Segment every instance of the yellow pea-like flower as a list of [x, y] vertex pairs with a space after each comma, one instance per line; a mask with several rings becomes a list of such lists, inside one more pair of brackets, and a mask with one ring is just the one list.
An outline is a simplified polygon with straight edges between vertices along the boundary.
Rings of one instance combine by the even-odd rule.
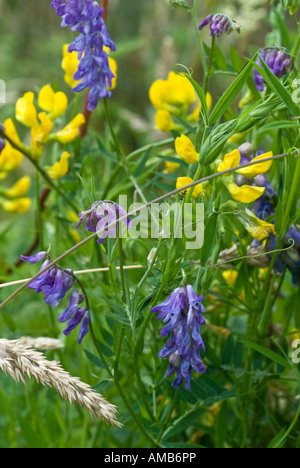
[[233, 168], [239, 166], [241, 158], [241, 156], [238, 150], [236, 149], [230, 153], [226, 154], [222, 163], [219, 164], [217, 170], [218, 172], [222, 172]]
[[[177, 177], [176, 188], [179, 189], [188, 185], [192, 183], [194, 181], [189, 177], [179, 177], [178, 179]], [[192, 197], [195, 198], [196, 198], [201, 194], [205, 191], [204, 190], [202, 184], [199, 184], [195, 186], [194, 185]], [[189, 189], [188, 189], [186, 194], [188, 193]]]
[[52, 167], [48, 168], [47, 172], [51, 178], [55, 180], [59, 179], [63, 177], [67, 174], [69, 170], [69, 166], [68, 159], [70, 158], [70, 154], [68, 152], [64, 152], [61, 157], [60, 161], [54, 164]]
[[48, 112], [49, 112], [49, 117], [52, 121], [56, 119], [64, 114], [67, 108], [68, 104], [68, 99], [65, 93], [59, 91], [59, 92], [55, 93], [50, 85], [45, 85], [41, 90], [38, 97], [38, 101], [40, 108]]
[[[235, 171], [247, 177], [255, 177], [261, 174], [263, 174], [267, 172], [271, 169], [273, 161], [269, 161], [267, 162], [259, 163], [252, 166], [249, 166], [245, 168]], [[253, 158], [251, 162], [259, 161], [259, 160], [267, 158], [273, 157], [273, 151], [266, 153]]]
[[235, 284], [238, 276], [238, 271], [233, 269], [231, 269], [223, 272], [222, 275], [226, 282], [228, 286], [233, 287], [234, 287]]
[[174, 128], [174, 124], [172, 120], [171, 114], [167, 110], [159, 109], [156, 114], [155, 119], [156, 127], [160, 130], [164, 132], [169, 132]]
[[109, 66], [111, 70], [114, 75], [114, 77], [112, 80], [112, 86], [107, 88], [111, 91], [115, 89], [117, 85], [117, 76], [118, 66], [116, 60], [110, 57], [109, 58]]
[[34, 103], [34, 93], [30, 92], [26, 92], [23, 97], [18, 99], [16, 105], [16, 118], [19, 122], [28, 127], [31, 128], [36, 124], [37, 120], [37, 112]]
[[169, 110], [170, 106], [175, 106], [189, 105], [195, 102], [196, 98], [194, 89], [191, 83], [187, 78], [176, 73], [171, 71], [168, 76], [167, 80], [156, 80], [151, 86], [149, 92], [149, 97], [151, 102], [155, 108]]
[[182, 135], [181, 137], [176, 138], [175, 143], [175, 148], [178, 155], [189, 164], [198, 163], [200, 154], [198, 153], [197, 152], [192, 142], [186, 135]]
[[41, 124], [37, 123], [31, 130], [31, 134], [32, 138], [31, 149], [32, 156], [38, 161], [42, 155], [44, 145], [48, 140], [53, 127], [53, 123], [51, 119], [47, 115], [44, 111], [38, 115]]
[[169, 173], [175, 172], [179, 167], [181, 165], [178, 163], [173, 162], [169, 161], [166, 161], [165, 164], [165, 168], [164, 172], [168, 174]]
[[169, 85], [168, 81], [164, 80], [156, 80], [151, 86], [149, 92], [149, 97], [151, 102], [156, 109], [163, 109], [167, 106], [166, 97], [169, 90]]
[[79, 130], [81, 126], [85, 123], [85, 118], [83, 114], [78, 114], [65, 128], [58, 132], [52, 135], [52, 139], [57, 140], [63, 144], [72, 142], [79, 134]]
[[19, 199], [11, 200], [4, 200], [0, 202], [1, 205], [4, 210], [10, 213], [18, 214], [22, 214], [26, 212], [30, 209], [32, 203], [30, 198], [17, 198]]
[[276, 232], [274, 224], [269, 223], [255, 216], [252, 212], [248, 211], [247, 211], [249, 218], [247, 222], [245, 227], [247, 231], [251, 234], [252, 237], [257, 239], [261, 241], [269, 237], [270, 234], [276, 235]]
[[65, 72], [65, 74], [64, 78], [66, 83], [72, 88], [73, 88], [80, 82], [74, 80], [74, 75], [78, 68], [79, 61], [77, 55], [77, 51], [69, 52], [68, 49], [69, 44], [65, 44], [63, 47], [63, 53], [62, 68]]
[[167, 102], [172, 105], [184, 105], [182, 104], [188, 105], [192, 104], [196, 98], [194, 87], [186, 77], [178, 74], [174, 72], [170, 72], [168, 77], [169, 87], [167, 98]]
[[[18, 168], [23, 160], [23, 154], [15, 149], [7, 140], [6, 144], [0, 155], [0, 170], [3, 179], [6, 175], [6, 173], [14, 170]], [[19, 138], [12, 119], [8, 119], [4, 121], [5, 132], [8, 137], [15, 143], [21, 147], [23, 146]]]
[[233, 183], [232, 183], [228, 185], [228, 189], [234, 200], [247, 204], [255, 201], [262, 196], [265, 191], [265, 187], [258, 187], [254, 186], [244, 185], [240, 187]]
[[17, 198], [24, 197], [28, 192], [30, 188], [31, 184], [31, 180], [29, 176], [24, 176], [15, 183], [11, 188], [6, 190], [5, 193], [7, 197], [12, 198]]

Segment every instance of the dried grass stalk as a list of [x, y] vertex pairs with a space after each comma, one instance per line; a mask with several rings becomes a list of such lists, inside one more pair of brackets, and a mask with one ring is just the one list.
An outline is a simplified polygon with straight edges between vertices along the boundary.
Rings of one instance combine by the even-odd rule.
[[24, 336], [18, 339], [19, 343], [20, 343], [26, 346], [29, 346], [35, 349], [42, 350], [53, 350], [62, 348], [64, 346], [62, 342], [60, 340], [46, 337], [42, 337], [34, 338], [28, 336]]
[[26, 376], [30, 378], [32, 377], [38, 382], [44, 386], [48, 386], [53, 388], [65, 399], [72, 403], [75, 403], [87, 409], [92, 416], [96, 418], [102, 419], [108, 423], [119, 426], [122, 426], [116, 419], [116, 407], [108, 402], [103, 396], [95, 392], [90, 386], [83, 382], [78, 378], [73, 377], [61, 367], [60, 363], [55, 361], [49, 361], [39, 352], [17, 340], [12, 341], [4, 339], [0, 339], [0, 369], [5, 373], [13, 378], [17, 382], [21, 381], [26, 385]]
[[[267, 250], [265, 246], [260, 246], [256, 248], [247, 248], [247, 256], [248, 256], [246, 260], [248, 264], [254, 267], [263, 268], [267, 268], [270, 262], [267, 254], [266, 256]], [[219, 263], [236, 259], [240, 257], [240, 254], [236, 245], [234, 245], [229, 249], [224, 250], [220, 254], [218, 260]], [[224, 265], [224, 268], [228, 268], [228, 265]]]

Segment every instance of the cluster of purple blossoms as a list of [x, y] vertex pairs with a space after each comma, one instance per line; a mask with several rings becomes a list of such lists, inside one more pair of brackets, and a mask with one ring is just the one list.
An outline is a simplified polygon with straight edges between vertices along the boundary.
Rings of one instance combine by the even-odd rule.
[[152, 309], [152, 313], [159, 313], [157, 319], [163, 319], [163, 322], [169, 322], [161, 329], [161, 335], [166, 338], [171, 332], [171, 336], [165, 346], [158, 355], [158, 357], [165, 358], [169, 357], [169, 367], [166, 373], [166, 377], [169, 377], [176, 372], [176, 376], [172, 385], [175, 388], [179, 388], [184, 381], [186, 390], [190, 389], [193, 370], [202, 374], [206, 372], [206, 368], [200, 356], [200, 348], [205, 352], [205, 346], [201, 335], [200, 326], [205, 324], [205, 320], [203, 316], [205, 309], [202, 303], [204, 296], [197, 296], [191, 285], [184, 287], [180, 287], [174, 290], [166, 301], [158, 305]]
[[[63, 269], [57, 266], [53, 266], [43, 273], [28, 286], [28, 288], [34, 290], [38, 293], [43, 292], [45, 303], [54, 308], [58, 306], [67, 294], [73, 287], [76, 279], [71, 269]], [[84, 296], [78, 290], [74, 290], [71, 295], [71, 299], [67, 308], [59, 317], [59, 321], [64, 322], [68, 321], [67, 327], [64, 331], [64, 335], [68, 335], [81, 323], [78, 342], [80, 344], [89, 330], [90, 314], [87, 307], [79, 307], [84, 301]], [[21, 260], [34, 264], [44, 261], [40, 271], [42, 271], [50, 265], [51, 261], [47, 252], [41, 252], [30, 257], [21, 256]]]
[[69, 27], [72, 31], [80, 33], [73, 42], [68, 47], [69, 52], [77, 51], [78, 55], [79, 63], [78, 69], [74, 75], [74, 79], [81, 82], [72, 90], [75, 92], [80, 92], [87, 88], [90, 88], [88, 100], [88, 110], [93, 111], [101, 98], [110, 97], [111, 93], [108, 89], [112, 87], [112, 79], [115, 77], [110, 68], [108, 55], [104, 49], [105, 46], [112, 51], [116, 51], [116, 47], [109, 35], [103, 17], [104, 8], [100, 8], [99, 4], [93, 0], [52, 0], [52, 7], [56, 9], [56, 14], [62, 17], [61, 27]]
[[[289, 54], [288, 50], [284, 48], [272, 47], [268, 47], [263, 49], [262, 49], [256, 61], [257, 65], [261, 66], [261, 59], [265, 62], [270, 69], [279, 79], [294, 69], [294, 61], [293, 57]], [[258, 71], [254, 69], [253, 75], [256, 86], [259, 91], [263, 91], [265, 82], [263, 78]]]
[[[101, 232], [100, 236], [97, 242], [101, 245], [107, 237], [116, 238], [117, 236], [117, 220], [124, 217], [128, 228], [131, 229], [131, 221], [126, 212], [121, 206], [114, 202], [105, 200], [96, 202], [87, 210], [79, 213], [80, 219], [77, 225], [77, 228], [86, 221], [86, 227], [87, 231], [92, 232]], [[109, 225], [113, 224], [113, 226]]]
[[222, 34], [231, 34], [235, 30], [239, 32], [241, 27], [239, 24], [228, 16], [223, 14], [209, 14], [205, 19], [200, 25], [197, 29], [202, 30], [206, 26], [210, 24], [210, 35], [218, 37]]

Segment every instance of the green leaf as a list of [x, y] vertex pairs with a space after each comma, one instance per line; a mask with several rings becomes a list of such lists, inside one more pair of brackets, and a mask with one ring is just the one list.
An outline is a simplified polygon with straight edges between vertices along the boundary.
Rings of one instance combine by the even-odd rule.
[[201, 106], [201, 113], [204, 123], [207, 124], [208, 122], [208, 108], [205, 94], [203, 90], [199, 84], [189, 75], [185, 74], [186, 77], [190, 82], [193, 86], [196, 92], [196, 93], [200, 100]]
[[250, 342], [246, 340], [243, 342], [255, 350], [274, 362], [283, 367], [288, 369], [292, 369], [293, 368], [292, 364], [283, 357], [280, 355], [256, 343]]
[[105, 369], [105, 367], [101, 359], [93, 354], [86, 350], [84, 350], [85, 353], [90, 362], [97, 367], [103, 369]]
[[243, 63], [239, 55], [234, 46], [231, 45], [230, 58], [231, 56], [231, 63], [235, 72], [240, 73], [243, 67]]
[[[225, 58], [220, 48], [219, 48], [216, 43], [214, 47], [214, 52], [216, 64], [219, 70], [223, 71], [227, 71], [227, 63]], [[241, 68], [237, 71], [240, 72]]]
[[[249, 62], [240, 73], [234, 81], [224, 93], [217, 103], [213, 110], [209, 119], [208, 124], [211, 125], [217, 121], [226, 111], [232, 103], [243, 87], [249, 78], [252, 71], [253, 66], [252, 62]], [[254, 59], [255, 61], [256, 55]]]
[[151, 154], [152, 148], [151, 146], [146, 152], [140, 163], [137, 168], [134, 175], [137, 177], [142, 173], [145, 166]]

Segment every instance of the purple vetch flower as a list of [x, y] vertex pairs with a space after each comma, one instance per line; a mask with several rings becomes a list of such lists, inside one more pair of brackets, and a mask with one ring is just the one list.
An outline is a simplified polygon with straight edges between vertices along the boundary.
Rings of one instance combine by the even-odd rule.
[[[114, 202], [105, 200], [93, 203], [93, 205], [86, 211], [80, 212], [79, 215], [80, 218], [77, 227], [86, 222], [86, 229], [90, 232], [101, 232], [99, 240], [97, 242], [101, 245], [107, 237], [116, 238], [117, 236], [117, 220], [124, 217], [124, 222], [126, 219], [127, 228], [131, 229], [131, 221], [126, 212], [121, 206]], [[108, 226], [115, 223], [113, 226], [109, 227]]]
[[[42, 292], [44, 295], [44, 302], [54, 308], [58, 306], [75, 284], [76, 278], [72, 270], [62, 268], [55, 264], [29, 284], [28, 288], [34, 290], [38, 293]], [[89, 325], [90, 317], [88, 309], [88, 299], [81, 293], [77, 290], [73, 290], [67, 309], [59, 316], [59, 322], [65, 322], [69, 320], [67, 327], [64, 332], [67, 335], [81, 323], [78, 342], [80, 344], [89, 330]], [[33, 264], [44, 261], [40, 271], [50, 266], [51, 262], [48, 252], [41, 252], [30, 257], [25, 256], [21, 256], [22, 260]], [[87, 307], [78, 308], [85, 301]]]
[[76, 328], [77, 328], [79, 324], [81, 324], [79, 332], [79, 336], [78, 343], [81, 344], [84, 337], [88, 333], [89, 329], [90, 316], [89, 311], [85, 308], [87, 307], [83, 307], [81, 308], [76, 310], [76, 312], [72, 318], [69, 321], [66, 328], [63, 333], [67, 336], [68, 335]]
[[[262, 49], [256, 61], [257, 65], [261, 66], [261, 58], [270, 69], [279, 79], [294, 69], [294, 61], [293, 57], [289, 54], [288, 50], [284, 48], [272, 47], [269, 47]], [[254, 69], [253, 75], [256, 86], [259, 91], [263, 91], [265, 82], [263, 78], [258, 71]]]
[[38, 263], [41, 261], [45, 260], [47, 256], [47, 252], [45, 250], [34, 255], [29, 257], [27, 256], [21, 255], [20, 257], [22, 261], [31, 263], [32, 264]]
[[78, 69], [74, 75], [74, 79], [81, 82], [72, 90], [75, 92], [80, 92], [87, 88], [90, 88], [88, 100], [88, 110], [93, 111], [101, 98], [110, 97], [111, 93], [108, 89], [112, 87], [112, 79], [115, 77], [110, 68], [108, 55], [104, 48], [108, 48], [112, 51], [116, 51], [116, 46], [109, 36], [103, 17], [104, 8], [100, 8], [99, 4], [93, 0], [52, 0], [52, 7], [56, 9], [56, 14], [62, 17], [61, 27], [68, 27], [73, 31], [79, 33], [74, 42], [69, 45], [69, 52], [77, 51], [79, 62]]
[[200, 25], [197, 29], [202, 30], [206, 26], [210, 24], [210, 35], [218, 37], [222, 34], [229, 34], [235, 30], [238, 32], [240, 32], [241, 25], [235, 21], [228, 16], [223, 14], [209, 14], [205, 19]]
[[176, 372], [176, 376], [172, 384], [173, 388], [179, 388], [184, 381], [186, 390], [190, 390], [191, 379], [193, 370], [199, 373], [206, 373], [206, 368], [201, 359], [200, 350], [205, 351], [205, 346], [201, 335], [200, 326], [205, 324], [205, 320], [203, 316], [205, 309], [202, 303], [204, 296], [197, 296], [191, 285], [188, 286], [175, 289], [171, 294], [166, 301], [158, 305], [152, 309], [152, 313], [158, 313], [157, 319], [162, 319], [165, 324], [160, 333], [164, 337], [171, 335], [164, 348], [159, 352], [158, 357], [169, 358], [169, 367], [166, 373], [166, 377], [169, 377]]

